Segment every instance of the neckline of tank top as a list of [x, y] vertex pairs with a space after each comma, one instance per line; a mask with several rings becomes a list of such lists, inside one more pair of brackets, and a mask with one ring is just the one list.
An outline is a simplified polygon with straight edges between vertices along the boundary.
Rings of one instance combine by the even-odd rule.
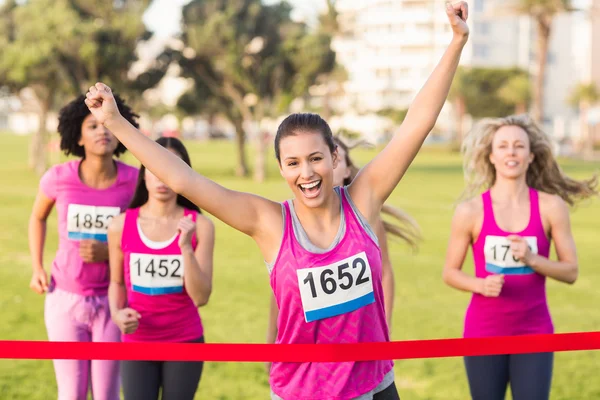
[[78, 160], [73, 160], [76, 164], [76, 174], [78, 183], [85, 187], [86, 189], [95, 191], [100, 192], [104, 192], [109, 191], [115, 188], [119, 184], [121, 179], [120, 168], [121, 164], [125, 164], [118, 160], [112, 159], [116, 169], [116, 176], [115, 180], [111, 185], [106, 188], [101, 189], [92, 187], [86, 184], [81, 178], [80, 174], [81, 164], [84, 159], [82, 158]]
[[144, 234], [139, 222], [136, 217], [136, 225], [139, 237], [144, 244], [151, 249], [156, 250], [161, 250], [166, 248], [171, 245], [178, 236], [178, 232], [176, 232], [174, 236], [167, 240], [163, 241], [154, 241], [150, 239]]
[[[494, 210], [491, 189], [487, 191], [489, 198], [489, 204], [491, 216], [491, 221], [496, 229], [503, 233], [507, 235], [518, 235], [530, 229], [533, 223], [534, 217], [535, 219], [534, 212], [534, 193], [533, 193], [535, 189], [528, 187], [529, 203], [529, 217], [526, 225], [523, 229], [516, 231], [511, 231], [503, 229], [498, 223]], [[539, 212], [539, 206], [538, 208], [538, 214]]]
[[297, 215], [293, 203], [293, 199], [288, 200], [292, 221], [292, 230], [297, 241], [303, 249], [309, 252], [317, 254], [324, 254], [330, 252], [337, 246], [344, 236], [346, 228], [346, 218], [343, 205], [342, 192], [337, 186], [334, 189], [340, 201], [340, 224], [333, 240], [327, 248], [321, 248], [313, 243], [308, 236]]

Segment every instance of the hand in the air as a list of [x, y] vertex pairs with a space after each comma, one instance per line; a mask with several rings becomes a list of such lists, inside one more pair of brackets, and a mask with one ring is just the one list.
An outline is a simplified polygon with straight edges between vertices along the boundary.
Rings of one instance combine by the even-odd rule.
[[118, 108], [111, 89], [106, 85], [100, 82], [90, 87], [86, 95], [85, 103], [98, 122], [99, 123], [104, 124], [108, 121], [117, 119], [120, 115]]
[[468, 4], [464, 1], [460, 1], [453, 4], [449, 2], [446, 2], [446, 12], [454, 34], [454, 37], [457, 37], [466, 40], [469, 34], [469, 28], [466, 22], [468, 17]]

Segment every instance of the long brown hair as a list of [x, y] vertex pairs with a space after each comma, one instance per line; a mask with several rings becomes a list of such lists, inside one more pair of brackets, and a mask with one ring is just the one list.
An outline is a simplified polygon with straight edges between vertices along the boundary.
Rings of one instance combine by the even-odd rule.
[[542, 192], [558, 195], [571, 206], [578, 200], [587, 198], [598, 194], [596, 187], [598, 182], [596, 174], [588, 180], [575, 180], [567, 176], [560, 168], [552, 152], [552, 145], [550, 139], [528, 115], [524, 114], [498, 118], [488, 118], [481, 120], [465, 138], [462, 147], [465, 178], [467, 186], [461, 198], [468, 198], [474, 196], [480, 189], [489, 189], [496, 181], [496, 171], [489, 158], [492, 151], [492, 143], [494, 135], [502, 126], [518, 126], [526, 132], [530, 143], [530, 150], [534, 158], [527, 171], [526, 182], [528, 186]]
[[[381, 208], [382, 213], [394, 218], [396, 223], [389, 222], [381, 218], [386, 232], [401, 239], [411, 246], [414, 251], [418, 248], [418, 243], [422, 238], [420, 228], [415, 219], [401, 209], [385, 204]], [[343, 184], [345, 186], [349, 185], [354, 179], [360, 170], [352, 161], [350, 157], [350, 150], [359, 146], [368, 146], [367, 142], [361, 141], [355, 143], [351, 146], [343, 142], [338, 136], [334, 137], [335, 144], [343, 149], [345, 153], [345, 160], [347, 165], [351, 172], [349, 177], [345, 178]]]

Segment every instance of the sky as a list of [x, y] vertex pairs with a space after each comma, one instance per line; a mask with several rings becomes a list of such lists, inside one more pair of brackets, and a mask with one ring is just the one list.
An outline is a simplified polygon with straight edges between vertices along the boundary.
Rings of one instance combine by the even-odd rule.
[[[181, 15], [181, 7], [190, 0], [154, 0], [151, 6], [146, 12], [144, 16], [144, 21], [147, 27], [154, 32], [156, 37], [164, 38], [177, 33], [179, 29], [179, 22]], [[287, 0], [294, 8], [293, 18], [314, 18], [320, 6], [324, 5], [324, 0]], [[279, 0], [265, 0], [265, 3], [273, 3]]]

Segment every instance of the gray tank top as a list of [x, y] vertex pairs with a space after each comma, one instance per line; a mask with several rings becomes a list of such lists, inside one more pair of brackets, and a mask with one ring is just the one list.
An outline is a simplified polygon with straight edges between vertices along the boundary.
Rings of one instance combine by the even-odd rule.
[[[320, 248], [312, 243], [301, 224], [295, 210], [292, 200], [287, 200], [291, 212], [293, 229], [294, 235], [299, 244], [307, 251], [317, 254], [322, 254], [327, 252], [334, 248], [339, 243], [343, 237], [346, 229], [345, 216], [342, 208], [343, 204], [340, 197], [340, 225], [337, 233], [331, 245], [326, 249]], [[344, 190], [345, 196], [361, 226], [374, 241], [378, 245], [379, 245], [377, 236], [365, 217], [362, 215], [353, 202], [348, 192]], [[272, 264], [265, 262], [270, 275], [274, 266], [275, 259]], [[283, 220], [285, 221], [286, 214], [285, 205], [281, 204]], [[337, 195], [341, 196], [341, 191], [339, 186], [334, 188]]]

